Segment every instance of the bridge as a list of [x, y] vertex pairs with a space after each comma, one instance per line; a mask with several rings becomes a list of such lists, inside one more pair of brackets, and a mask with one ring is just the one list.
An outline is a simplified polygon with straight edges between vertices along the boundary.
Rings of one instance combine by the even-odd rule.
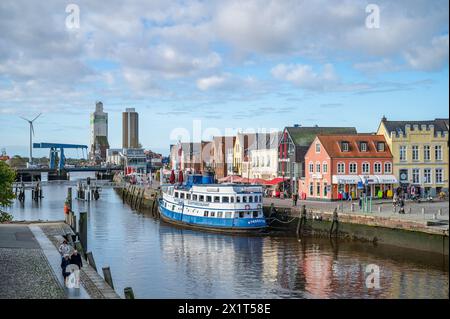
[[60, 152], [58, 169], [63, 171], [65, 164], [65, 160], [64, 149], [82, 149], [82, 151], [87, 150], [88, 146], [86, 145], [71, 144], [51, 143], [33, 143], [33, 148], [50, 149], [50, 157], [49, 155], [50, 161], [49, 168], [51, 169], [55, 169], [58, 152]]

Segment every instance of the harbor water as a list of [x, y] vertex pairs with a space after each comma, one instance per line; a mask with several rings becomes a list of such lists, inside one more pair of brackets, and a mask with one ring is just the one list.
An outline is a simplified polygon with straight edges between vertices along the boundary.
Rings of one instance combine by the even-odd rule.
[[[88, 202], [73, 200], [73, 211], [88, 211], [88, 250], [92, 251], [98, 268], [110, 266], [116, 290], [121, 296], [125, 287], [132, 287], [137, 298], [448, 298], [449, 277], [448, 260], [442, 255], [364, 243], [338, 242], [319, 239], [306, 239], [298, 242], [297, 238], [277, 236], [237, 236], [192, 230], [171, 226], [147, 214], [134, 211], [122, 201], [118, 194], [111, 188], [104, 188], [98, 201]], [[17, 201], [8, 210], [14, 217], [15, 221], [25, 220], [30, 221], [42, 220], [55, 221], [64, 219], [63, 207], [68, 185], [64, 183], [52, 182], [43, 188], [44, 197], [40, 203], [32, 202], [29, 190], [24, 204]], [[367, 288], [368, 271], [375, 266], [379, 268], [379, 288]]]

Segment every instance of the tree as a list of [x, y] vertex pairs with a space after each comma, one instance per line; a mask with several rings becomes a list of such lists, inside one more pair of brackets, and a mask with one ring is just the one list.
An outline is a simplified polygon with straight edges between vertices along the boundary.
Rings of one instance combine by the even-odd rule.
[[0, 161], [0, 207], [10, 206], [12, 204], [12, 200], [16, 197], [13, 191], [13, 184], [15, 180], [15, 171], [8, 165], [4, 161]]

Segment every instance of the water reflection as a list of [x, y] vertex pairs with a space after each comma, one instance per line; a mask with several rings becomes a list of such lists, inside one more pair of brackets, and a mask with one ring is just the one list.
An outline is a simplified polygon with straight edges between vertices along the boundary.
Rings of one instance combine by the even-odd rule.
[[[203, 232], [176, 227], [160, 222], [149, 215], [130, 210], [112, 189], [104, 189], [99, 200], [89, 203], [74, 200], [74, 211], [88, 211], [88, 249], [92, 251], [98, 267], [110, 266], [117, 291], [122, 295], [124, 287], [131, 286], [138, 298], [448, 298], [448, 258], [444, 261], [441, 255], [430, 254], [397, 248], [353, 243], [340, 243], [314, 239], [299, 241], [295, 238], [238, 236]], [[64, 185], [56, 184], [44, 188], [45, 199], [39, 204], [33, 203], [28, 196], [23, 207], [17, 202], [10, 209], [16, 220], [63, 220], [63, 203], [68, 187]], [[365, 284], [366, 268], [370, 263], [381, 266], [380, 290], [368, 289]]]

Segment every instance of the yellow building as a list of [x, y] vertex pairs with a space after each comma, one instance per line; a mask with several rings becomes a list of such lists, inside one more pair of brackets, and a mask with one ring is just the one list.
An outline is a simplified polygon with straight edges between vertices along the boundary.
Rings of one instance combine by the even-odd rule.
[[442, 191], [448, 192], [449, 161], [449, 119], [437, 119], [429, 121], [390, 121], [383, 117], [378, 128], [377, 134], [384, 135], [393, 155], [393, 160], [394, 172], [402, 188], [406, 191], [415, 192], [419, 189], [422, 196], [430, 195], [435, 196]]

